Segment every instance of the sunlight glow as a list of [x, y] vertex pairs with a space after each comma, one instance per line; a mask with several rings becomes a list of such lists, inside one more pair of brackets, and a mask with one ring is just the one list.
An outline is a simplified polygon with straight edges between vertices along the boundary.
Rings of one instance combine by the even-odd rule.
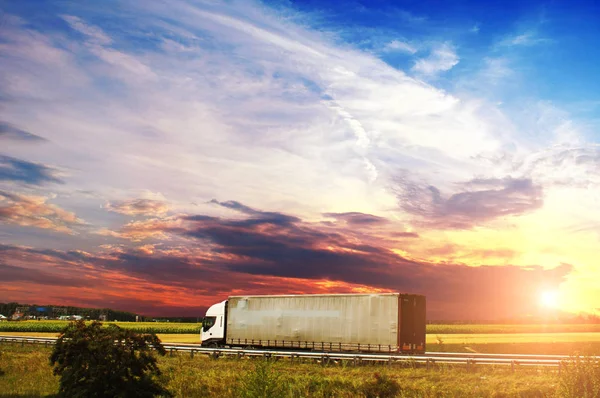
[[547, 308], [555, 308], [557, 307], [559, 303], [558, 298], [558, 292], [556, 291], [546, 291], [541, 293], [540, 300], [541, 305]]

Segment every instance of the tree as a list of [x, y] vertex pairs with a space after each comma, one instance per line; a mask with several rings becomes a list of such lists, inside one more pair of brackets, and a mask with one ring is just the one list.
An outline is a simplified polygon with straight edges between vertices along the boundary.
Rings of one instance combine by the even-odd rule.
[[83, 320], [70, 323], [60, 334], [50, 358], [50, 362], [54, 367], [54, 374], [60, 376], [59, 395], [71, 397], [141, 397], [170, 396], [169, 392], [162, 387], [156, 380], [160, 373], [153, 350], [164, 356], [166, 352], [156, 334], [141, 334], [113, 325], [104, 328], [100, 322], [93, 322], [87, 325]]

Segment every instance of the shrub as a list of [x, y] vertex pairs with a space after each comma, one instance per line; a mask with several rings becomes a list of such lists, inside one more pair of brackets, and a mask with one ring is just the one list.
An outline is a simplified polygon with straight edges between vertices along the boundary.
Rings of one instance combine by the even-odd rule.
[[375, 376], [375, 380], [366, 382], [362, 385], [362, 391], [364, 395], [368, 398], [389, 398], [397, 396], [401, 390], [400, 385], [393, 379], [386, 375], [381, 375], [377, 373], [373, 376]]
[[239, 386], [239, 391], [237, 396], [245, 398], [277, 398], [285, 396], [284, 382], [279, 374], [273, 369], [271, 364], [266, 360], [260, 360], [255, 364], [254, 369], [241, 379]]
[[59, 395], [71, 397], [151, 397], [159, 395], [171, 396], [155, 379], [160, 375], [156, 359], [152, 353], [153, 349], [161, 355], [165, 355], [166, 351], [155, 334], [138, 334], [134, 331], [123, 329], [115, 325], [104, 327], [98, 321], [87, 324], [81, 320], [68, 325], [61, 333], [50, 357], [50, 362], [54, 367], [54, 374], [60, 376]]
[[583, 398], [600, 398], [600, 365], [597, 360], [590, 358], [578, 358], [571, 361], [563, 362], [562, 370], [557, 393], [558, 396], [568, 398], [572, 397]]
[[352, 383], [348, 381], [324, 379], [320, 377], [314, 377], [309, 380], [306, 389], [308, 394], [307, 396], [313, 397], [330, 398], [334, 398], [344, 394], [347, 396], [353, 393], [356, 393], [355, 389]]

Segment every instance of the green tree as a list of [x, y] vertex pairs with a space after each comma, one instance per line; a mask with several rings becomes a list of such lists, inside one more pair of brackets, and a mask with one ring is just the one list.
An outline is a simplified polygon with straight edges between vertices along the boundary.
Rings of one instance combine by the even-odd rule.
[[100, 322], [93, 322], [87, 325], [83, 320], [70, 323], [60, 334], [50, 358], [50, 362], [54, 367], [54, 374], [60, 376], [59, 395], [71, 397], [141, 397], [170, 396], [169, 392], [156, 381], [160, 373], [153, 351], [165, 356], [166, 352], [156, 334], [141, 334], [113, 325], [104, 328]]

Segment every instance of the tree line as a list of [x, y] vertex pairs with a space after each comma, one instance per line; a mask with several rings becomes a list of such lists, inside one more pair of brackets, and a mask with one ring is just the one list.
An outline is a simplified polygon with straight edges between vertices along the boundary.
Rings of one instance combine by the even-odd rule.
[[[27, 304], [12, 302], [10, 303], [0, 303], [0, 314], [10, 317], [18, 310], [25, 315], [40, 317], [56, 318], [65, 315], [79, 315], [85, 318], [97, 320], [101, 318], [101, 316], [105, 316], [107, 321], [136, 321], [137, 314], [123, 311], [114, 310], [107, 308], [87, 308], [70, 306], [66, 306]], [[152, 320], [150, 318], [139, 316], [139, 321]]]

